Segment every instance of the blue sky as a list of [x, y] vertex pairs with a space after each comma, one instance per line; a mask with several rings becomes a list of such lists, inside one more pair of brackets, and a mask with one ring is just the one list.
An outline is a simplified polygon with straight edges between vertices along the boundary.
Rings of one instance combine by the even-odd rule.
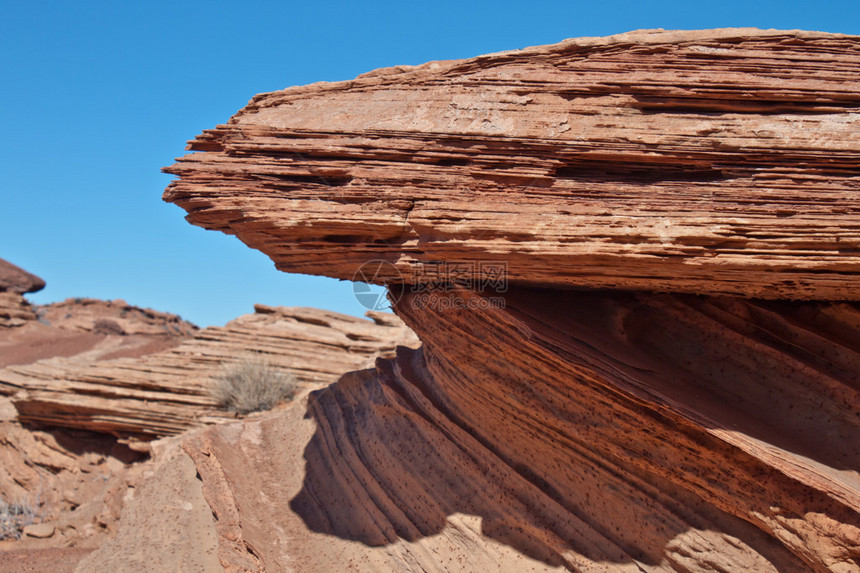
[[256, 93], [324, 80], [345, 80], [378, 67], [475, 56], [484, 53], [556, 42], [569, 37], [606, 35], [644, 28], [691, 29], [735, 26], [816, 30], [860, 34], [860, 9], [855, 2], [650, 2], [640, 1], [502, 2], [241, 2], [26, 2], [1, 0], [0, 49], [2, 136], [0, 140], [0, 256], [46, 279], [48, 287], [30, 299], [42, 303], [77, 296], [115, 299], [176, 313], [201, 325], [219, 324], [252, 310], [253, 303], [313, 306], [359, 315], [365, 310], [354, 300], [350, 282], [280, 273], [265, 256], [244, 246], [235, 238], [193, 227], [184, 221], [182, 209], [163, 203], [159, 197], [171, 178], [159, 170], [184, 153], [184, 144], [204, 129], [224, 122]]

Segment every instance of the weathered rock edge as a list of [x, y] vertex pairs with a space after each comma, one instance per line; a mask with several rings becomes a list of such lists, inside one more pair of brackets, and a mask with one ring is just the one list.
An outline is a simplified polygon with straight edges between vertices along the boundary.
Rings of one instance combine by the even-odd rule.
[[735, 295], [775, 299], [860, 300], [860, 37], [797, 31], [727, 29], [690, 32], [643, 31], [604, 38], [588, 38], [469, 59], [381, 69], [344, 82], [320, 83], [258, 95], [226, 124], [205, 132], [188, 145], [193, 152], [165, 170], [178, 176], [163, 197], [187, 210], [190, 223], [232, 234], [270, 256], [280, 270], [353, 279], [364, 262], [386, 261], [361, 275], [375, 282], [421, 283], [432, 277], [463, 276], [462, 264], [484, 264], [494, 273], [503, 265], [512, 284], [560, 287], [601, 287]]

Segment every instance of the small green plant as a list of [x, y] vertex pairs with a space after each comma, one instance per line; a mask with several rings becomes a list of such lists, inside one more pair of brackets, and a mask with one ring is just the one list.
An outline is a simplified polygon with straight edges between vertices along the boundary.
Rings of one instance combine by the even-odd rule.
[[243, 414], [270, 409], [278, 403], [292, 399], [296, 392], [297, 383], [288, 373], [271, 365], [264, 357], [258, 354], [254, 354], [225, 365], [221, 373], [215, 377], [215, 383], [212, 389], [212, 395], [220, 407]]
[[13, 539], [20, 539], [23, 530], [26, 526], [37, 522], [37, 512], [35, 508], [32, 504], [24, 502], [14, 503], [8, 503], [4, 500], [0, 498], [0, 540]]

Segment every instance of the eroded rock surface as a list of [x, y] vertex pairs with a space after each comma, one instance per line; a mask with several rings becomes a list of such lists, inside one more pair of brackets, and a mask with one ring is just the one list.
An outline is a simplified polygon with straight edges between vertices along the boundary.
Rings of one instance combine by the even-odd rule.
[[[408, 293], [396, 308], [425, 343], [421, 350], [401, 349], [394, 360], [379, 360], [375, 369], [355, 372], [308, 397], [306, 413], [298, 404], [266, 419], [216, 426], [176, 439], [195, 468], [214, 518], [199, 527], [217, 528], [220, 563], [228, 571], [432, 570], [735, 571], [856, 571], [860, 563], [860, 465], [857, 412], [860, 364], [860, 306], [847, 303], [789, 304], [645, 293], [573, 293], [563, 298], [553, 291], [516, 289], [505, 296], [505, 307], [464, 312], [421, 308]], [[89, 557], [90, 566], [113, 571], [130, 567], [125, 553], [158, 549], [150, 538], [126, 539], [123, 551], [106, 548]], [[121, 524], [132, 532], [153, 526], [150, 514]]]
[[0, 292], [11, 292], [19, 294], [37, 292], [45, 287], [45, 281], [38, 277], [5, 260], [0, 259]]
[[[73, 547], [90, 550], [101, 545], [115, 530], [124, 501], [144, 471], [138, 463], [144, 456], [121, 445], [111, 436], [78, 430], [24, 428], [13, 418], [0, 421], [0, 502], [19, 505], [27, 510], [27, 515], [18, 517], [15, 526], [22, 526], [32, 522], [28, 527], [6, 527], [4, 531], [8, 534], [18, 529], [19, 540], [13, 535], [6, 539], [0, 539], [0, 554], [9, 551], [34, 552], [34, 556], [48, 548]], [[0, 556], [0, 569], [7, 571], [20, 570], [4, 562]], [[9, 408], [4, 398], [0, 398], [0, 410]]]
[[45, 282], [40, 278], [0, 258], [0, 329], [22, 326], [37, 318], [34, 308], [22, 295], [26, 293], [36, 292], [44, 288]]
[[16, 292], [7, 291], [7, 292], [0, 291], [0, 327], [17, 327], [22, 326], [30, 322], [37, 320], [37, 315], [32, 305], [20, 294]]
[[174, 434], [196, 426], [230, 418], [235, 416], [219, 408], [210, 392], [214, 378], [229, 363], [252, 353], [261, 353], [273, 366], [287, 370], [304, 389], [335, 381], [343, 372], [368, 367], [377, 356], [392, 355], [397, 344], [418, 345], [414, 335], [393, 314], [371, 313], [372, 321], [321, 310], [257, 305], [255, 314], [242, 316], [223, 327], [206, 328], [174, 348], [140, 357], [93, 361], [76, 357], [46, 359], [31, 364], [10, 366], [0, 371], [0, 395], [6, 394], [16, 406], [20, 421], [109, 433], [124, 438], [147, 439]]
[[353, 279], [366, 261], [386, 261], [362, 274], [375, 282], [414, 283], [461, 274], [464, 262], [484, 265], [489, 278], [502, 266], [511, 282], [546, 287], [600, 287], [736, 295], [777, 299], [860, 300], [860, 38], [825, 33], [730, 29], [692, 32], [638, 32], [605, 38], [586, 38], [470, 59], [382, 69], [345, 82], [321, 83], [258, 95], [226, 124], [203, 133], [188, 146], [193, 152], [166, 170], [178, 176], [163, 197], [185, 208], [192, 224], [229, 233], [270, 256], [280, 270]]
[[[226, 125], [204, 133], [170, 171], [179, 175], [164, 196], [185, 208], [192, 223], [230, 233], [269, 255], [281, 269], [350, 279], [369, 260], [383, 261], [363, 278], [395, 284], [396, 311], [421, 339], [422, 348], [406, 348], [266, 416], [202, 428], [168, 440], [160, 474], [177, 499], [167, 511], [162, 490], [137, 497], [114, 542], [89, 555], [78, 570], [133, 570], [150, 559], [167, 568], [158, 541], [199, 532], [207, 547], [196, 566], [211, 567], [213, 529], [218, 565], [226, 571], [486, 571], [859, 571], [860, 562], [860, 318], [858, 193], [860, 39], [808, 32], [719, 30], [702, 32], [643, 32], [365, 74], [353, 81], [300, 87], [258, 96]], [[462, 265], [505, 263], [508, 291], [480, 293], [457, 287]], [[428, 298], [413, 286], [438, 279], [443, 290]], [[174, 564], [188, 567], [190, 556], [179, 546]], [[177, 534], [175, 507], [188, 509]]]

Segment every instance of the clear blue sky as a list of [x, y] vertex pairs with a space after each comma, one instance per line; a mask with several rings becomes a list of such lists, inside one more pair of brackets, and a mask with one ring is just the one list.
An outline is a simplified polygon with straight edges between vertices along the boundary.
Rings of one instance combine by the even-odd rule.
[[171, 178], [158, 171], [183, 153], [185, 143], [204, 129], [224, 122], [256, 93], [323, 80], [344, 80], [378, 67], [464, 57], [560, 41], [568, 37], [606, 35], [644, 28], [691, 29], [735, 26], [816, 30], [860, 34], [860, 8], [856, 2], [723, 1], [714, 3], [629, 1], [507, 2], [241, 2], [30, 2], [0, 0], [0, 52], [2, 135], [0, 139], [0, 256], [46, 279], [48, 287], [30, 299], [42, 303], [77, 296], [124, 299], [138, 305], [174, 312], [201, 325], [219, 324], [251, 310], [253, 302], [319, 307], [361, 315], [349, 282], [279, 273], [265, 256], [244, 246], [235, 238], [193, 227], [184, 221], [182, 209], [161, 202], [160, 195]]

